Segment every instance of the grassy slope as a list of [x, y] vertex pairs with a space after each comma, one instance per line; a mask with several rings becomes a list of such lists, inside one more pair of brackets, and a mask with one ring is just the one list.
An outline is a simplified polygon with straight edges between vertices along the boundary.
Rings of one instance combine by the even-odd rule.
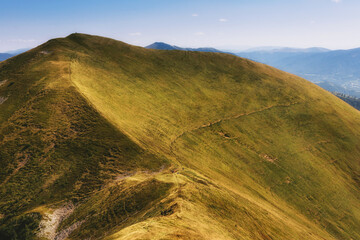
[[[110, 159], [100, 160], [114, 144], [123, 151], [122, 157], [135, 156], [128, 162], [115, 155], [112, 160], [119, 163], [109, 168], [117, 174], [97, 175], [98, 168], [86, 176], [97, 176], [101, 188], [84, 190], [78, 209], [59, 228], [63, 229], [78, 221], [86, 219], [85, 223], [71, 235], [72, 239], [106, 234], [108, 239], [178, 238], [189, 239], [360, 239], [359, 169], [360, 143], [360, 116], [358, 112], [329, 93], [304, 80], [266, 66], [226, 54], [193, 52], [148, 50], [108, 39], [86, 35], [74, 34], [65, 39], [54, 40], [41, 47], [52, 53], [41, 58], [54, 58], [52, 62], [39, 60], [31, 66], [36, 78], [16, 76], [17, 81], [27, 85], [18, 89], [52, 89], [47, 96], [55, 100], [38, 101], [50, 109], [63, 109], [63, 101], [67, 102], [71, 109], [87, 109], [91, 113], [75, 114], [52, 111], [45, 123], [69, 129], [66, 125], [73, 122], [84, 123], [93, 118], [90, 125], [78, 126], [81, 130], [88, 127], [86, 139], [97, 139], [104, 144], [104, 139], [113, 139], [94, 153], [76, 151], [68, 155], [69, 148], [60, 148], [53, 161], [69, 168], [67, 157], [79, 153], [78, 165], [89, 162], [88, 155], [107, 166]], [[8, 126], [14, 123], [9, 118], [29, 114], [14, 108], [32, 103], [24, 94], [19, 94], [25, 99], [9, 99], [0, 107], [9, 112], [1, 120], [5, 133], [24, 137]], [[8, 78], [7, 65], [14, 67], [14, 62], [20, 62], [20, 56], [2, 64], [2, 78]], [[172, 162], [172, 167], [152, 174], [143, 169], [158, 169], [164, 164], [165, 158]], [[3, 194], [0, 213], [13, 206], [6, 201], [13, 198]], [[47, 186], [48, 191], [55, 193], [74, 183], [70, 181], [56, 189], [57, 184]], [[31, 198], [22, 209], [29, 209], [43, 204]], [[44, 203], [51, 203], [64, 198], [45, 194]], [[106, 180], [122, 172], [131, 173], [116, 181]], [[82, 143], [83, 138], [75, 136], [68, 140], [68, 144]], [[21, 162], [10, 154], [2, 157], [1, 164], [10, 159]], [[99, 143], [90, 146], [88, 141], [84, 141], [87, 151], [93, 151]], [[78, 192], [65, 188], [69, 197], [78, 196]], [[11, 165], [2, 176], [8, 176], [16, 166]], [[22, 168], [11, 179], [31, 175], [21, 174]], [[113, 124], [118, 130], [109, 125], [94, 109]], [[95, 186], [85, 176], [85, 186]], [[10, 180], [1, 188], [9, 192]], [[47, 136], [56, 136], [56, 132], [47, 130]], [[0, 145], [6, 150], [11, 149], [5, 142]], [[81, 149], [81, 145], [71, 145], [70, 149]], [[35, 139], [34, 134], [28, 134], [28, 138]], [[27, 123], [34, 116], [26, 116]], [[131, 144], [130, 149], [120, 144]], [[59, 122], [53, 121], [50, 116], [56, 117]], [[44, 87], [38, 79], [43, 79]], [[14, 152], [22, 152], [21, 147]], [[95, 214], [100, 208], [105, 210]], [[73, 176], [72, 181], [79, 180]]]
[[[62, 44], [56, 39], [40, 47], [1, 64], [1, 80], [4, 84], [0, 87], [0, 95], [9, 97], [0, 107], [0, 134], [1, 138], [0, 147], [0, 212], [2, 218], [0, 224], [0, 239], [22, 239], [31, 238], [31, 231], [19, 232], [25, 228], [35, 228], [32, 218], [37, 222], [38, 216], [28, 211], [39, 206], [63, 203], [69, 201], [77, 202], [90, 201], [95, 196], [94, 192], [100, 191], [108, 182], [120, 175], [135, 171], [157, 171], [168, 164], [164, 157], [158, 157], [141, 148], [109, 123], [93, 109], [77, 91], [70, 81], [68, 57], [63, 52]], [[139, 185], [139, 189], [146, 188], [148, 192], [136, 196], [146, 199], [143, 204], [127, 210], [131, 215], [133, 211], [141, 211], [150, 202], [165, 196], [170, 185], [166, 183], [155, 182], [150, 178]], [[93, 220], [106, 217], [113, 206], [110, 206], [99, 214], [100, 209], [92, 209], [88, 207], [87, 211], [94, 211], [86, 215]], [[112, 202], [114, 206], [128, 200], [125, 196]], [[87, 225], [89, 221], [83, 225], [86, 230]]]

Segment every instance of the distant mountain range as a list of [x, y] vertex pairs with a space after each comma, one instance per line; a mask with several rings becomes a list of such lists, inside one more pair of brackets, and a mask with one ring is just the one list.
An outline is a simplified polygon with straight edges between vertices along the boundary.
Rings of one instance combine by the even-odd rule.
[[14, 55], [12, 55], [8, 53], [0, 53], [0, 61], [3, 61], [13, 56]]
[[324, 52], [331, 51], [331, 50], [324, 48], [319, 47], [305, 48], [299, 48], [281, 47], [257, 47], [255, 48], [251, 48], [244, 51], [242, 52], [281, 52], [286, 53], [284, 52], [291, 53], [311, 53]]
[[4, 53], [0, 53], [0, 61], [3, 61], [9, 58], [17, 55], [27, 51], [29, 50], [28, 48], [24, 48], [22, 49], [18, 49], [10, 51], [8, 51]]
[[229, 52], [224, 52], [220, 50], [213, 48], [203, 47], [205, 48], [184, 48], [173, 45], [168, 44], [163, 42], [156, 42], [146, 47], [144, 47], [148, 49], [167, 50], [175, 50], [190, 51], [209, 52], [216, 52], [223, 53], [227, 53]]
[[295, 49], [289, 48], [279, 48], [277, 49], [254, 49], [237, 53], [238, 56], [264, 63], [280, 69], [297, 75], [309, 80], [330, 91], [335, 91], [360, 97], [360, 48], [345, 50], [330, 50], [322, 48]]

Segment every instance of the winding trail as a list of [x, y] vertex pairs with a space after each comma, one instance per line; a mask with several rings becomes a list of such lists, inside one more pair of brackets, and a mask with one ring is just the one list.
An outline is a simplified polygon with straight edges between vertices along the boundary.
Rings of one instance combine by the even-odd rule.
[[235, 119], [245, 116], [249, 116], [250, 115], [268, 110], [273, 108], [280, 107], [289, 107], [293, 105], [299, 104], [299, 102], [296, 102], [292, 103], [282, 104], [276, 105], [272, 105], [256, 110], [249, 112], [243, 113], [228, 117], [216, 120], [217, 121], [210, 122], [197, 127], [195, 127], [189, 130], [184, 131], [173, 139], [170, 144], [170, 150], [172, 151], [174, 145], [176, 141], [187, 133], [190, 133], [198, 130], [204, 128], [210, 127], [213, 125], [220, 123], [224, 121]]

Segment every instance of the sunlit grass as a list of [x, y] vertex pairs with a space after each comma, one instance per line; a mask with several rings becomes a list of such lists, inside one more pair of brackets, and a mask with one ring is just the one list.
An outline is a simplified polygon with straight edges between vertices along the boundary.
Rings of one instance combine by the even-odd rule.
[[[360, 113], [329, 93], [300, 78], [257, 63], [226, 54], [177, 51], [159, 51], [146, 49], [99, 37], [76, 34], [64, 39], [52, 40], [40, 48], [52, 53], [46, 56], [21, 55], [9, 62], [1, 63], [1, 79], [16, 83], [6, 88], [0, 88], [0, 94], [10, 94], [9, 99], [0, 106], [4, 113], [0, 118], [3, 139], [1, 146], [2, 182], [13, 173], [21, 159], [13, 156], [25, 156], [32, 154], [24, 167], [10, 177], [2, 187], [0, 213], [19, 215], [60, 200], [78, 202], [78, 206], [72, 215], [61, 224], [60, 231], [79, 221], [86, 221], [70, 235], [72, 240], [91, 236], [112, 239], [339, 239], [360, 238], [359, 168], [360, 144]], [[25, 75], [15, 75], [21, 65]], [[20, 64], [34, 58], [29, 66]], [[24, 151], [25, 140], [31, 146]]]

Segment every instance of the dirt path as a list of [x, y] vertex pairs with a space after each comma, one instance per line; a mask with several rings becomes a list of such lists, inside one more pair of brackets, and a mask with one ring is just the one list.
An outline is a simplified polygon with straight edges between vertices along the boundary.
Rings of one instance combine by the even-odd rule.
[[44, 217], [42, 221], [40, 223], [40, 230], [38, 234], [38, 237], [47, 238], [45, 239], [54, 240], [62, 240], [66, 238], [71, 232], [81, 225], [84, 221], [77, 222], [65, 229], [57, 233], [57, 229], [61, 222], [71, 215], [75, 208], [75, 207], [71, 202], [66, 204], [65, 204], [59, 208], [55, 209], [52, 213], [47, 213]]
[[4, 103], [8, 98], [9, 97], [4, 97], [0, 96], [0, 105]]
[[172, 152], [173, 146], [177, 140], [187, 133], [193, 132], [203, 128], [206, 128], [212, 126], [212, 125], [220, 123], [224, 121], [235, 119], [245, 116], [249, 116], [250, 115], [268, 110], [273, 108], [280, 107], [288, 107], [292, 105], [298, 104], [298, 102], [294, 102], [294, 103], [281, 104], [277, 105], [272, 105], [262, 108], [258, 110], [250, 111], [252, 112], [243, 113], [228, 117], [216, 120], [217, 121], [210, 122], [183, 132], [177, 136], [171, 141], [170, 145], [170, 149]]

